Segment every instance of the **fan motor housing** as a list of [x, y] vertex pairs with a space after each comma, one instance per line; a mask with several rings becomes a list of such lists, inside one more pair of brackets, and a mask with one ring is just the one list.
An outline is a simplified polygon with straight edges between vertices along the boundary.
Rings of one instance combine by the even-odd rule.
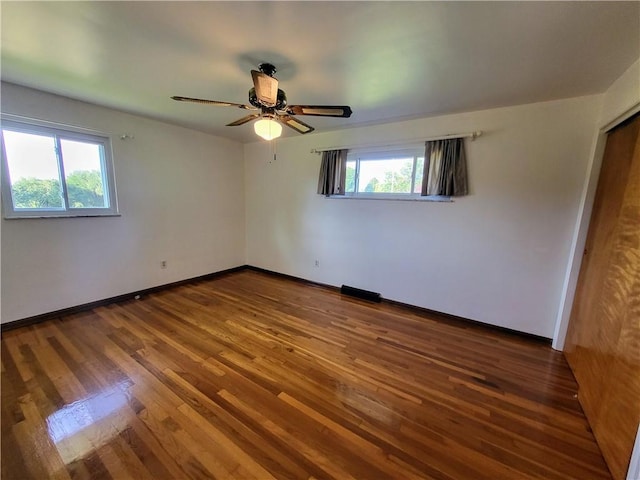
[[[286, 95], [284, 91], [280, 89], [278, 89], [276, 104], [273, 108], [276, 110], [284, 110], [287, 104], [287, 100]], [[261, 104], [257, 98], [255, 87], [252, 87], [249, 91], [249, 103], [257, 108], [264, 108], [264, 105]]]

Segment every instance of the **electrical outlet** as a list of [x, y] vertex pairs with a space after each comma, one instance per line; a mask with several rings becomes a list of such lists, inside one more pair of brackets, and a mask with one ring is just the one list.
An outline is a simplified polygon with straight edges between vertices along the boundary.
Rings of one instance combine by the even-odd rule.
[[166, 269], [167, 267], [167, 262], [166, 260], [162, 260], [160, 263], [161, 269]]

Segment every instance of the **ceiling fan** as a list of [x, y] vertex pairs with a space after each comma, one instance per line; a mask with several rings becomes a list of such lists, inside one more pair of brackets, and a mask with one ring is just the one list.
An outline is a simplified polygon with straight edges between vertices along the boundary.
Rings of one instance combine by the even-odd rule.
[[279, 137], [282, 131], [281, 123], [302, 134], [310, 133], [315, 129], [294, 116], [299, 115], [348, 118], [352, 113], [350, 106], [309, 105], [288, 105], [286, 96], [284, 91], [278, 88], [278, 81], [274, 76], [276, 69], [272, 64], [263, 63], [258, 66], [259, 70], [251, 70], [254, 87], [249, 90], [249, 101], [250, 105], [180, 96], [172, 96], [172, 100], [220, 106], [227, 106], [236, 107], [255, 112], [226, 125], [230, 126], [239, 126], [255, 119], [259, 119], [254, 125], [255, 132], [260, 136], [268, 140]]

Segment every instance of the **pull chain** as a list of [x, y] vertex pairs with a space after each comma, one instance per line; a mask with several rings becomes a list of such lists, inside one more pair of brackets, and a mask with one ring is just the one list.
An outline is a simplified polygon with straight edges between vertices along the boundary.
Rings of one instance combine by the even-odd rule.
[[271, 152], [273, 157], [272, 160], [269, 160], [269, 163], [275, 162], [277, 158], [277, 139], [273, 139], [271, 143]]

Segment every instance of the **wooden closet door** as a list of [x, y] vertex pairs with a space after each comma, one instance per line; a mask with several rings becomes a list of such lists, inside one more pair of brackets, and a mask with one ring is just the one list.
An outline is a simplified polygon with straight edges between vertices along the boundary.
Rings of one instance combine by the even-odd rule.
[[640, 136], [640, 116], [637, 115], [612, 131], [608, 137], [591, 220], [564, 352], [579, 384], [579, 398], [607, 463], [615, 479], [625, 478], [640, 417]]

